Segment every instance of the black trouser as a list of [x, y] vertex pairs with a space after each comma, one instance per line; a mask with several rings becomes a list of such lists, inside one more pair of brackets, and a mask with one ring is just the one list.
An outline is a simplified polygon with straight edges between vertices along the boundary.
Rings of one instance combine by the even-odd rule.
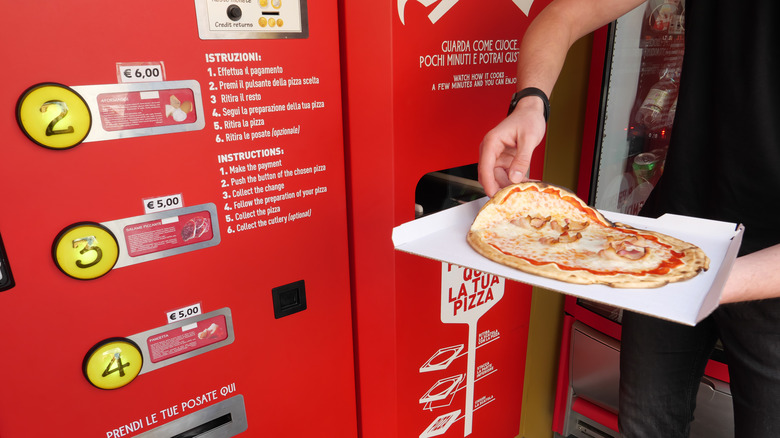
[[696, 394], [708, 359], [716, 341], [720, 335], [729, 365], [730, 385], [734, 404], [735, 436], [741, 438], [780, 437], [780, 299], [721, 305], [714, 313], [694, 327], [687, 326], [630, 312], [624, 312], [621, 347], [621, 376], [619, 410], [619, 426], [624, 437], [658, 437], [671, 438], [688, 436], [695, 406]]

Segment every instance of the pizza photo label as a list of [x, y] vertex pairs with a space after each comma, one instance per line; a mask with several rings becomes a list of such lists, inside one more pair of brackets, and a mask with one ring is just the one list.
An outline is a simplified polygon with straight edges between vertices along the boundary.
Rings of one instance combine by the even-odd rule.
[[178, 248], [184, 246], [192, 245], [212, 240], [214, 236], [214, 228], [209, 211], [198, 211], [193, 213], [179, 215], [161, 219], [131, 224], [124, 227], [122, 231], [126, 244], [128, 253], [131, 258]]

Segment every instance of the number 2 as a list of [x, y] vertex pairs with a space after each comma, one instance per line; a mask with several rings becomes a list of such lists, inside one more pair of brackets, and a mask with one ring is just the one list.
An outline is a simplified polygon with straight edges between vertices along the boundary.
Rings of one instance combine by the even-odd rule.
[[60, 109], [60, 113], [47, 125], [46, 132], [46, 136], [73, 133], [74, 129], [71, 125], [66, 128], [57, 130], [53, 128], [68, 114], [68, 108], [65, 102], [57, 100], [52, 100], [44, 103], [40, 108], [41, 113], [47, 112], [50, 106], [56, 106]]

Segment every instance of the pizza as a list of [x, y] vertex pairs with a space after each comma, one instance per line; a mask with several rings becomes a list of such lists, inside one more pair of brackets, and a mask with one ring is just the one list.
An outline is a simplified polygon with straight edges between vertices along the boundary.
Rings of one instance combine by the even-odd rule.
[[709, 259], [701, 249], [694, 245], [658, 232], [637, 229], [621, 223], [612, 223], [597, 210], [589, 206], [568, 190], [541, 182], [526, 182], [509, 186], [500, 191], [481, 208], [468, 233], [467, 240], [476, 251], [489, 259], [527, 273], [576, 284], [602, 284], [619, 288], [653, 288], [692, 278], [709, 268]]

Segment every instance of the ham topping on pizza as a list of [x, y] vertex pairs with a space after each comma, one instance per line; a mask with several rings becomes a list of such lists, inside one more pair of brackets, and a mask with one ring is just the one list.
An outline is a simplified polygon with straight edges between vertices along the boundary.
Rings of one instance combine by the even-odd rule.
[[609, 247], [599, 252], [599, 255], [608, 258], [615, 260], [619, 260], [620, 257], [630, 260], [639, 260], [647, 255], [648, 249], [646, 246], [641, 246], [638, 242], [645, 239], [637, 236], [621, 241], [613, 241], [609, 242]]
[[[542, 217], [533, 217], [528, 215], [512, 220], [509, 222], [521, 228], [527, 229], [530, 228], [543, 231], [544, 227], [548, 224], [553, 233], [544, 233], [538, 240], [541, 244], [550, 245], [564, 243], [572, 243], [582, 238], [582, 234], [579, 232], [585, 229], [589, 225], [589, 221], [581, 222], [572, 222], [567, 219], [563, 220], [563, 226], [558, 220], [552, 220], [552, 216]], [[571, 234], [569, 231], [575, 231]]]
[[558, 237], [546, 236], [539, 238], [539, 242], [547, 245], [571, 243], [576, 241], [582, 238], [582, 234], [578, 232], [576, 234], [572, 235], [567, 232], [562, 232]]

